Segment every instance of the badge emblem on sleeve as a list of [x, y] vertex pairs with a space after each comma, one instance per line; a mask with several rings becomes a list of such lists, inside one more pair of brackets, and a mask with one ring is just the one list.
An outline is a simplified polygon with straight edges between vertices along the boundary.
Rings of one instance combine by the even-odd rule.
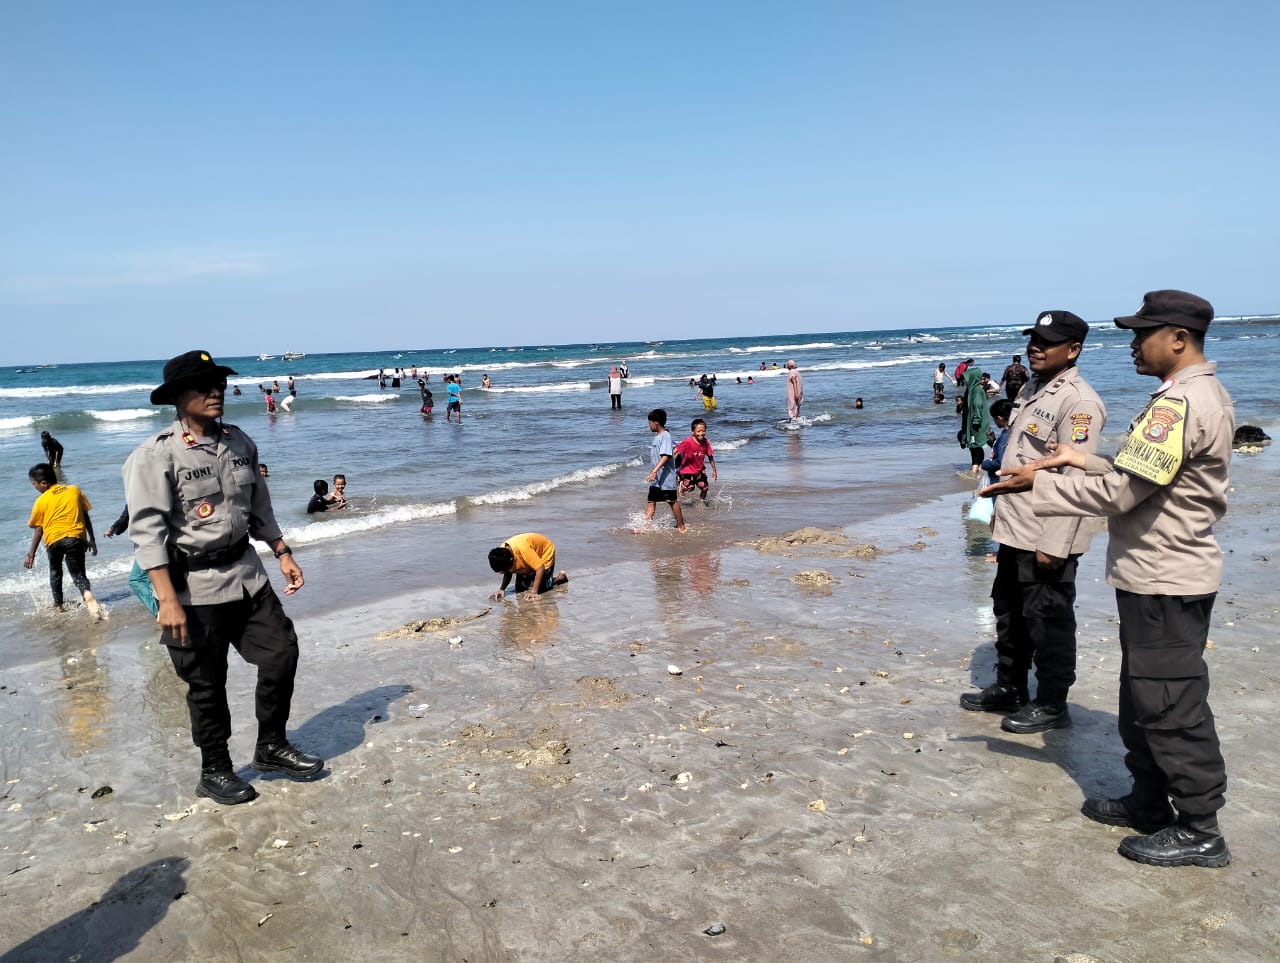
[[1071, 423], [1070, 438], [1073, 443], [1078, 444], [1086, 442], [1089, 437], [1089, 429], [1092, 418], [1091, 414], [1077, 413], [1071, 416]]
[[1148, 422], [1143, 428], [1142, 435], [1145, 439], [1155, 444], [1162, 444], [1169, 435], [1171, 427], [1184, 419], [1181, 412], [1167, 405], [1156, 405], [1150, 410]]
[[1138, 419], [1134, 430], [1127, 436], [1116, 457], [1114, 464], [1120, 470], [1159, 485], [1168, 485], [1176, 476], [1183, 462], [1183, 439], [1187, 416], [1187, 403], [1185, 399], [1166, 399], [1152, 404]]
[[196, 515], [201, 519], [206, 519], [212, 515], [214, 510], [212, 503], [208, 501], [203, 501], [196, 508]]

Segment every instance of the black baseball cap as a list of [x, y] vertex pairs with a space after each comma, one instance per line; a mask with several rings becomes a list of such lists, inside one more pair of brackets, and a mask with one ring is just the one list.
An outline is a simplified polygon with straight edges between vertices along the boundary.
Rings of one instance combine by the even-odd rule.
[[1113, 320], [1117, 327], [1125, 329], [1145, 329], [1166, 326], [1182, 327], [1200, 332], [1206, 331], [1214, 316], [1214, 309], [1208, 301], [1193, 294], [1179, 290], [1167, 289], [1145, 293], [1142, 305], [1134, 315], [1117, 317]]
[[1027, 336], [1036, 335], [1048, 343], [1083, 342], [1089, 331], [1089, 326], [1084, 320], [1070, 311], [1060, 310], [1048, 310], [1040, 313], [1034, 326], [1023, 330], [1022, 335]]
[[165, 365], [163, 371], [164, 382], [151, 393], [150, 400], [153, 405], [173, 403], [181, 389], [191, 383], [211, 377], [222, 378], [237, 374], [233, 369], [216, 363], [208, 352], [201, 350], [194, 350], [170, 359]]

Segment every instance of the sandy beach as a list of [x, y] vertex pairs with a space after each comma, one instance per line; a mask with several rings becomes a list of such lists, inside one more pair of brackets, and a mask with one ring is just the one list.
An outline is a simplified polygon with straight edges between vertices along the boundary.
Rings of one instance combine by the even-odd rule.
[[1234, 461], [1232, 504], [1219, 534], [1228, 558], [1207, 655], [1230, 781], [1223, 825], [1235, 858], [1226, 870], [1145, 868], [1114, 852], [1125, 831], [1091, 823], [1078, 814], [1083, 795], [1127, 789], [1114, 713], [1118, 650], [1113, 591], [1102, 581], [1103, 535], [1081, 563], [1079, 603], [1079, 681], [1071, 696], [1074, 728], [1019, 738], [1000, 731], [997, 717], [959, 710], [959, 693], [991, 680], [992, 635], [985, 533], [964, 520], [964, 492], [854, 526], [780, 530], [722, 545], [669, 535], [600, 537], [596, 548], [561, 543], [564, 556], [619, 556], [605, 565], [573, 565], [570, 585], [539, 602], [484, 602], [488, 583], [336, 609], [290, 602], [304, 649], [290, 730], [297, 743], [329, 759], [326, 778], [305, 785], [251, 773], [252, 679], [244, 664], [232, 661], [233, 755], [262, 794], [252, 804], [226, 808], [193, 796], [197, 768], [180, 687], [150, 626], [116, 620], [92, 646], [75, 630], [31, 640], [31, 656], [6, 670], [0, 692], [6, 738], [0, 761], [0, 960], [784, 960], [1266, 960], [1280, 947], [1280, 848], [1274, 828], [1280, 755], [1270, 738], [1276, 684], [1273, 456], [1269, 450]]

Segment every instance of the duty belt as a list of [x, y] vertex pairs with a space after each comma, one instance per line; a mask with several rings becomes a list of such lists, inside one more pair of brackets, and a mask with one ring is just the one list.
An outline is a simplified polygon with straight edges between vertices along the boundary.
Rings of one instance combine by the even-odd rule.
[[249, 546], [250, 537], [246, 534], [239, 540], [229, 546], [204, 553], [188, 554], [174, 548], [174, 551], [183, 567], [188, 571], [197, 571], [220, 567], [238, 560]]

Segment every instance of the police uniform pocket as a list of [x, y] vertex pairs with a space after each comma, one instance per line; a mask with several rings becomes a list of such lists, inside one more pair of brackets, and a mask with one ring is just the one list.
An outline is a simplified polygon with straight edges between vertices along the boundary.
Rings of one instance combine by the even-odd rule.
[[183, 481], [181, 485], [180, 494], [187, 523], [192, 529], [198, 529], [214, 523], [218, 520], [224, 508], [224, 500], [219, 480], [216, 475]]
[[241, 487], [247, 487], [253, 484], [256, 477], [254, 472], [248, 466], [240, 466], [232, 468], [231, 475], [235, 483]]
[[1209, 681], [1204, 676], [1196, 678], [1130, 678], [1130, 689], [1137, 725], [1143, 728], [1157, 730], [1172, 730], [1193, 728], [1204, 720]]

